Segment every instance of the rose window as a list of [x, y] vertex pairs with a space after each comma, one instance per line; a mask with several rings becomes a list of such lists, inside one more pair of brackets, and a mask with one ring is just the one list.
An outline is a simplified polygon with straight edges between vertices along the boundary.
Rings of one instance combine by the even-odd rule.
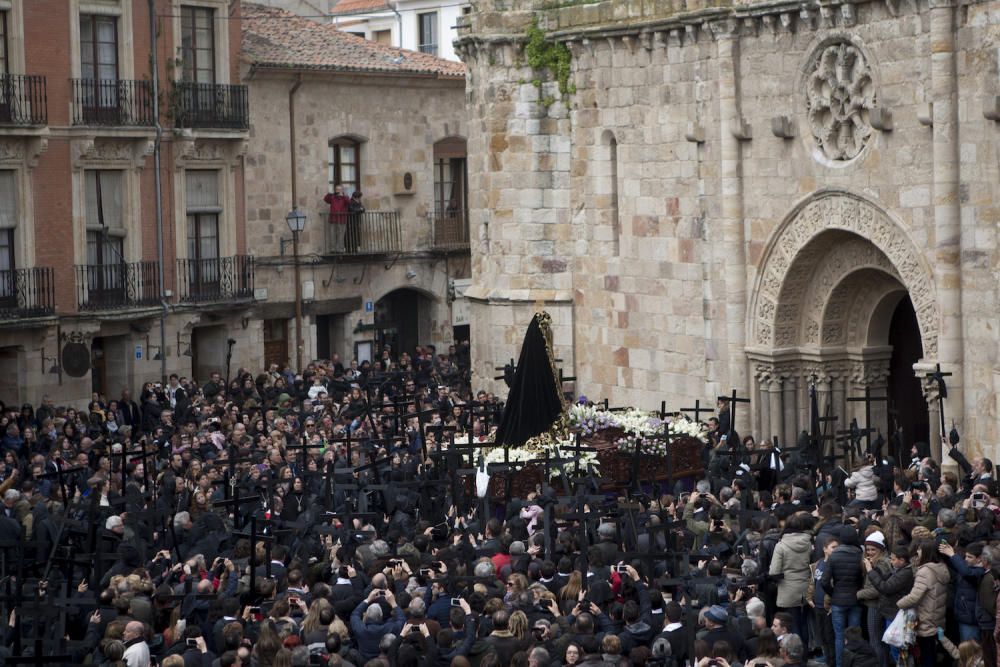
[[831, 160], [844, 161], [853, 159], [861, 152], [872, 133], [868, 113], [874, 108], [876, 101], [871, 69], [860, 49], [846, 41], [824, 46], [815, 60], [807, 82], [806, 99], [809, 123], [814, 137], [826, 157]]

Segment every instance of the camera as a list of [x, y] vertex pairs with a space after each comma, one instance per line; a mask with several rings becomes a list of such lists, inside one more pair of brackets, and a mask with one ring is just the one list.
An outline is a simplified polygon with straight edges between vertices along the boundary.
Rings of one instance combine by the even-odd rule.
[[619, 564], [621, 565], [616, 565], [616, 572], [621, 573], [627, 573], [628, 571], [628, 566], [623, 564]]
[[297, 606], [299, 603], [299, 598], [297, 597], [289, 597], [288, 600], [289, 604], [292, 605]]
[[420, 633], [422, 628], [418, 625], [412, 625], [410, 629], [410, 633], [413, 634]]
[[393, 568], [396, 567], [401, 566], [402, 562], [401, 560], [389, 560], [388, 562], [388, 566]]
[[460, 607], [461, 605], [461, 598], [451, 598], [450, 605], [454, 607]]

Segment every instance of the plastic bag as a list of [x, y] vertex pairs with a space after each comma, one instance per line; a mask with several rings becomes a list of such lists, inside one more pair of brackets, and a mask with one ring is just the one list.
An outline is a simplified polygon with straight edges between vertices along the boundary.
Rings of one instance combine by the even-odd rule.
[[913, 644], [915, 641], [915, 612], [909, 608], [904, 610], [899, 610], [896, 616], [888, 628], [884, 632], [882, 639], [886, 644], [899, 648], [903, 648]]

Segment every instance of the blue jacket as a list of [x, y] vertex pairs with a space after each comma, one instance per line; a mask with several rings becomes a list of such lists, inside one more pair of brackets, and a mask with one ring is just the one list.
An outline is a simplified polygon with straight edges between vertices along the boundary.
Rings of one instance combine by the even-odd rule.
[[369, 605], [367, 601], [362, 601], [355, 609], [351, 616], [351, 629], [357, 643], [359, 652], [366, 661], [379, 657], [379, 644], [383, 636], [387, 634], [399, 634], [405, 622], [405, 616], [399, 607], [394, 608], [391, 619], [378, 624], [368, 624], [363, 621], [363, 614]]
[[979, 620], [977, 616], [979, 583], [985, 574], [985, 569], [978, 567], [970, 567], [961, 555], [955, 554], [948, 561], [948, 565], [958, 576], [952, 578], [955, 586], [954, 609], [957, 622], [966, 625], [978, 625]]

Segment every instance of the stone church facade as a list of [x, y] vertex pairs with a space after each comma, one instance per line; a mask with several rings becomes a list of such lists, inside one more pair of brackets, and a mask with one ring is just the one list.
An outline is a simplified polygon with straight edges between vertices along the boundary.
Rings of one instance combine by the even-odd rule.
[[[1000, 2], [893, 0], [877, 2], [706, 2], [702, 0], [600, 0], [592, 3], [484, 0], [461, 26], [457, 47], [468, 68], [470, 205], [473, 243], [472, 340], [477, 385], [493, 380], [493, 367], [514, 356], [532, 312], [543, 306], [553, 315], [556, 353], [579, 393], [620, 404], [677, 409], [735, 390], [752, 404], [738, 407], [737, 430], [791, 442], [808, 423], [809, 387], [815, 385], [822, 411], [865, 425], [864, 390], [892, 400], [871, 402], [871, 426], [884, 432], [902, 425], [906, 441], [929, 438], [938, 454], [939, 408], [935, 384], [924, 377], [939, 365], [949, 375], [944, 411], [972, 447], [994, 455], [1000, 385], [996, 184], [998, 180]], [[545, 32], [546, 50], [567, 46], [571, 57], [565, 95], [550, 71], [532, 69], [525, 46], [533, 21]]]

